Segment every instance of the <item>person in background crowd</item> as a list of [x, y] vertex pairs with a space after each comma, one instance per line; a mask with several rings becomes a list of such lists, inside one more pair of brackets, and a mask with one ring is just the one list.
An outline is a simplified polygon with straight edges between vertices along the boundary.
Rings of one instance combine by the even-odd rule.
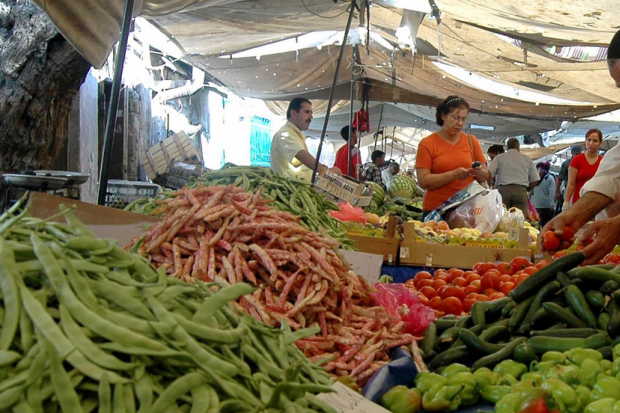
[[[270, 157], [270, 166], [273, 171], [278, 174], [287, 177], [304, 179], [311, 182], [313, 169], [315, 162], [315, 157], [309, 153], [305, 142], [306, 138], [302, 131], [308, 130], [313, 117], [312, 105], [310, 101], [304, 98], [294, 98], [289, 104], [287, 111], [287, 123], [273, 136], [272, 141]], [[319, 164], [317, 173], [331, 172], [329, 173], [341, 174], [338, 168], [329, 168], [325, 165]]]
[[492, 161], [497, 155], [502, 154], [505, 152], [503, 145], [495, 144], [489, 147], [487, 151], [487, 154], [490, 160]]
[[391, 162], [388, 167], [381, 172], [383, 183], [386, 189], [389, 187], [392, 177], [398, 174], [400, 168], [399, 164], [395, 163], [396, 162]]
[[[617, 145], [606, 153], [595, 176], [584, 185], [581, 191], [580, 198], [573, 206], [550, 221], [541, 231], [541, 237], [547, 231], [552, 231], [561, 236], [564, 232], [565, 226], [569, 226], [575, 234], [585, 224], [596, 216], [597, 220], [588, 227], [580, 236], [581, 241], [592, 239], [592, 242], [582, 250], [587, 257], [583, 264], [595, 264], [614, 248], [620, 240], [620, 145]], [[607, 62], [610, 75], [615, 82], [616, 87], [620, 88], [620, 31], [617, 31], [608, 48]], [[539, 238], [539, 248], [543, 250], [541, 240]]]
[[586, 182], [594, 177], [599, 167], [601, 161], [603, 157], [599, 154], [599, 150], [602, 143], [602, 132], [597, 129], [590, 129], [586, 134], [586, 152], [576, 156], [571, 161], [568, 170], [568, 179], [564, 199], [563, 210], [567, 209], [579, 199], [581, 189]]
[[570, 163], [574, 157], [581, 154], [583, 150], [581, 145], [578, 144], [571, 147], [571, 158], [563, 162], [560, 169], [556, 183], [556, 187], [555, 198], [557, 204], [556, 207], [556, 215], [562, 211], [562, 203], [564, 198], [564, 194], [567, 186], [568, 178], [568, 172]]
[[512, 207], [518, 208], [522, 211], [524, 216], [527, 216], [528, 208], [528, 192], [536, 186], [540, 180], [538, 172], [532, 160], [527, 156], [520, 153], [520, 144], [517, 138], [510, 138], [507, 143], [508, 152], [496, 156], [489, 166], [489, 170], [492, 175], [497, 177], [496, 184], [501, 195], [503, 203], [508, 209]]
[[[354, 127], [350, 130], [349, 126], [344, 126], [339, 133], [346, 143], [337, 151], [334, 166], [338, 168], [342, 173], [356, 179], [359, 179], [361, 166], [361, 157], [356, 146], [358, 141], [357, 131]], [[351, 156], [348, 156], [348, 148], [349, 132], [351, 136]], [[348, 174], [349, 160], [350, 158], [351, 175]]]
[[406, 176], [412, 179], [414, 179], [413, 171], [409, 169], [407, 169], [405, 173]]
[[385, 153], [379, 150], [374, 150], [371, 155], [371, 162], [367, 162], [364, 166], [362, 170], [362, 179], [365, 181], [371, 181], [383, 185], [381, 173], [381, 167], [384, 163]]
[[[436, 123], [441, 127], [439, 131], [428, 136], [420, 142], [416, 158], [416, 172], [419, 186], [426, 190], [423, 199], [424, 218], [456, 193], [471, 184], [474, 179], [480, 182], [485, 182], [490, 177], [486, 167], [486, 161], [479, 142], [476, 138], [463, 132], [469, 112], [469, 105], [463, 98], [456, 96], [450, 96], [437, 106], [436, 113]], [[480, 166], [474, 167], [473, 162], [479, 162]]]
[[535, 186], [531, 193], [531, 202], [538, 212], [540, 218], [539, 223], [541, 227], [543, 226], [553, 218], [554, 212], [555, 178], [549, 173], [550, 169], [550, 165], [549, 162], [539, 162], [536, 166], [540, 177], [540, 181], [536, 187]]

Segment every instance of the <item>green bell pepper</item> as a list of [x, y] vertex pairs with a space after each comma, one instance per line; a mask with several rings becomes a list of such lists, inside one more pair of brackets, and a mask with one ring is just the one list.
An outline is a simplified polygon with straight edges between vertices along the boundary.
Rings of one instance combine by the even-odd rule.
[[583, 413], [608, 413], [612, 411], [615, 404], [616, 404], [617, 400], [612, 398], [605, 398], [589, 403], [584, 409]]
[[473, 373], [467, 372], [462, 372], [458, 373], [455, 373], [448, 377], [448, 385], [462, 385], [463, 389], [459, 396], [460, 396], [461, 400], [461, 404], [464, 406], [471, 406], [477, 403], [479, 396], [479, 387], [475, 377]]
[[381, 405], [393, 413], [416, 413], [420, 410], [421, 404], [421, 396], [418, 389], [408, 389], [406, 386], [400, 385], [393, 388], [384, 395], [381, 399]]
[[613, 362], [609, 360], [603, 359], [600, 363], [602, 369], [605, 374], [610, 375], [611, 375], [611, 371], [613, 367]]
[[434, 373], [426, 372], [421, 372], [416, 375], [414, 382], [417, 389], [423, 394], [427, 392], [433, 387], [438, 384], [443, 386], [447, 384], [447, 379], [444, 377]]
[[525, 364], [519, 363], [513, 360], [504, 360], [495, 367], [492, 371], [504, 376], [509, 374], [518, 379], [524, 374], [528, 372], [528, 368]]
[[510, 374], [505, 374], [507, 375], [502, 376], [498, 382], [497, 381], [497, 385], [504, 385], [511, 386], [517, 383], [518, 383], [518, 381], [515, 377]]
[[543, 373], [543, 380], [546, 380], [550, 378], [557, 378], [571, 385], [575, 385], [580, 383], [581, 373], [581, 369], [574, 365], [557, 365]]
[[456, 363], [454, 363], [444, 369], [441, 374], [443, 377], [447, 378], [454, 374], [464, 372], [471, 373], [471, 369], [466, 366], [462, 364]]
[[459, 385], [435, 385], [427, 392], [422, 396], [422, 406], [425, 411], [445, 411], [452, 412], [457, 410], [461, 402], [461, 399], [459, 395], [465, 386]]
[[575, 390], [577, 394], [581, 406], [586, 406], [590, 401], [590, 396], [591, 392], [590, 388], [587, 387], [583, 385], [579, 385], [575, 387]]
[[521, 397], [520, 393], [509, 393], [501, 398], [495, 405], [495, 413], [518, 413], [521, 405]]
[[511, 390], [514, 392], [522, 392], [526, 390], [534, 388], [533, 382], [529, 381], [519, 381], [519, 382], [511, 386]]
[[477, 383], [480, 389], [483, 389], [488, 386], [495, 386], [501, 377], [499, 374], [493, 372], [489, 369], [485, 367], [486, 368], [481, 368], [477, 370], [473, 373]]
[[554, 399], [559, 405], [561, 412], [566, 413], [579, 413], [582, 407], [579, 401], [576, 391], [570, 386], [558, 378], [551, 377], [543, 381], [541, 385], [542, 388], [550, 391]]
[[487, 386], [481, 389], [481, 395], [484, 400], [494, 404], [496, 404], [505, 396], [512, 393], [511, 387], [507, 386]]
[[617, 401], [614, 405], [611, 413], [620, 413], [620, 401]]
[[556, 351], [549, 351], [545, 353], [544, 353], [541, 358], [541, 362], [545, 362], [554, 361], [563, 362], [565, 357], [563, 353]]
[[593, 360], [599, 362], [603, 359], [603, 355], [598, 351], [593, 349], [579, 348], [575, 348], [565, 353], [567, 360], [581, 367], [583, 362], [588, 359]]
[[518, 409], [518, 413], [525, 412], [534, 412], [538, 411], [536, 405], [541, 402], [546, 406], [546, 402], [550, 395], [548, 391], [541, 388], [532, 388], [520, 392], [520, 405]]
[[616, 376], [620, 373], [620, 358], [613, 360], [613, 362], [611, 371], [611, 375], [615, 377]]
[[[544, 373], [557, 365], [560, 365], [561, 362], [558, 360], [551, 360], [549, 361], [545, 361], [537, 363], [533, 362], [532, 365], [532, 371]], [[549, 353], [544, 353], [547, 354]]]
[[542, 374], [535, 372], [529, 372], [521, 376], [521, 381], [530, 381], [536, 385], [534, 386], [539, 386], [543, 379]]
[[580, 383], [592, 389], [598, 379], [599, 375], [604, 375], [601, 367], [600, 362], [596, 361], [592, 359], [587, 359], [582, 362], [581, 367]]
[[620, 401], [620, 380], [613, 377], [607, 376], [603, 376], [598, 378], [598, 379], [593, 387], [590, 397], [590, 402], [591, 402], [606, 398], [613, 398]]
[[617, 345], [613, 347], [612, 354], [614, 362], [616, 359], [620, 359], [620, 344], [617, 344]]

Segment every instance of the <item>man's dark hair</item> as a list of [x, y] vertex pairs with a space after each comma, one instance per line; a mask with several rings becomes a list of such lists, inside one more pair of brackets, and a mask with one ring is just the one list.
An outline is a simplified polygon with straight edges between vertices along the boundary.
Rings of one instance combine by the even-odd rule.
[[[342, 138], [346, 141], [348, 141], [349, 137], [349, 125], [345, 126], [340, 130], [340, 134]], [[353, 127], [351, 133], [356, 132], [357, 132], [355, 127]]]
[[303, 102], [304, 103], [306, 103], [311, 104], [311, 103], [308, 99], [299, 97], [290, 101], [286, 114], [288, 120], [291, 116], [291, 111], [295, 111], [299, 113], [301, 110]]
[[385, 153], [382, 151], [378, 150], [374, 150], [371, 155], [371, 159], [373, 163], [376, 163], [376, 160], [385, 156]]
[[514, 138], [510, 138], [507, 142], [507, 147], [509, 150], [512, 149], [517, 149], [520, 147], [520, 143], [518, 139]]
[[505, 152], [503, 145], [495, 144], [489, 147], [487, 151], [487, 154], [492, 154], [490, 153], [497, 154], [501, 154]]
[[441, 115], [447, 115], [451, 113], [456, 109], [463, 108], [467, 109], [469, 111], [470, 108], [468, 103], [462, 98], [456, 95], [452, 95], [447, 97], [444, 101], [439, 104], [436, 109], [436, 122], [438, 126], [443, 126], [444, 122]]
[[607, 59], [609, 67], [613, 66], [616, 60], [620, 58], [620, 29], [614, 36], [611, 41], [609, 45], [608, 50]]
[[571, 147], [571, 155], [574, 156], [581, 154], [583, 151], [583, 149], [581, 145], [577, 144]]

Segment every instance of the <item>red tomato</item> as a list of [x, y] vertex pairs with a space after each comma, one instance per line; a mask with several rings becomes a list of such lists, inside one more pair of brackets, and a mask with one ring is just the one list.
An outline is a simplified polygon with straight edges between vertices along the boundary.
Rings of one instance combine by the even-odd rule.
[[447, 284], [450, 280], [449, 281], [449, 276], [446, 274], [443, 273], [434, 277], [434, 280], [441, 280], [446, 282]]
[[473, 293], [469, 293], [466, 297], [466, 299], [474, 299], [480, 294], [476, 293], [472, 292]]
[[470, 283], [471, 286], [475, 286], [480, 289], [481, 289], [481, 280], [475, 280]]
[[429, 279], [423, 279], [417, 282], [416, 287], [419, 290], [424, 287], [428, 286], [432, 286], [431, 285], [433, 281]]
[[500, 291], [505, 294], [507, 295], [510, 292], [515, 288], [515, 284], [512, 282], [504, 282], [500, 287]]
[[453, 282], [453, 284], [460, 287], [464, 287], [468, 285], [466, 279], [462, 278], [456, 278]]
[[470, 299], [466, 298], [463, 302], [463, 311], [469, 313], [473, 304], [477, 302], [476, 298], [475, 297]]
[[578, 245], [577, 246], [577, 251], [580, 251], [584, 249], [594, 241], [592, 239], [588, 239], [586, 240], [580, 241]]
[[565, 250], [571, 247], [573, 244], [567, 241], [561, 241], [559, 249], [561, 250]]
[[469, 270], [464, 272], [463, 277], [467, 279], [470, 275], [478, 275], [477, 273], [471, 270]]
[[437, 291], [438, 291], [440, 287], [447, 285], [447, 282], [443, 280], [439, 280], [435, 279], [437, 280], [433, 280], [430, 286]]
[[487, 296], [483, 294], [479, 294], [476, 298], [477, 301], [488, 301], [488, 297]]
[[489, 298], [489, 300], [493, 300], [500, 299], [506, 297], [506, 296], [504, 293], [500, 292], [494, 292], [488, 296]]
[[525, 279], [529, 278], [529, 275], [525, 274], [522, 274], [518, 276], [515, 284], [517, 286], [522, 283]]
[[414, 280], [415, 279], [408, 279], [405, 283], [406, 286], [409, 287], [415, 287]]
[[485, 290], [491, 288], [497, 290], [499, 289], [499, 278], [500, 277], [495, 274], [491, 273], [486, 273], [482, 276], [481, 281], [481, 286], [482, 290]]
[[496, 269], [490, 269], [485, 272], [485, 276], [487, 274], [491, 274], [496, 275], [498, 279], [502, 275], [500, 271]]
[[484, 295], [489, 296], [495, 293], [497, 291], [492, 288], [488, 288], [483, 291], [483, 293]]
[[425, 296], [421, 294], [419, 294], [419, 302], [424, 305], [429, 305], [429, 299]]
[[441, 286], [437, 291], [439, 297], [443, 297], [443, 295], [445, 291], [449, 286], [450, 285], [443, 285], [445, 286]]
[[538, 271], [538, 268], [531, 266], [532, 267], [528, 267], [522, 272], [528, 275], [532, 275]]
[[565, 225], [564, 230], [560, 240], [565, 241], [570, 241], [574, 236], [574, 232], [571, 227]]
[[419, 293], [420, 293], [427, 297], [429, 300], [437, 296], [437, 293], [435, 289], [429, 286], [430, 287], [424, 287], [420, 289]]
[[463, 301], [465, 298], [465, 293], [463, 289], [457, 286], [450, 286], [445, 290], [441, 296], [444, 300], [449, 297], [453, 297], [458, 299], [459, 301]]
[[485, 262], [487, 263], [478, 263], [474, 265], [473, 270], [475, 272], [481, 275], [485, 274], [487, 271], [492, 270], [496, 270], [496, 268], [495, 264], [490, 262]]
[[620, 264], [620, 254], [617, 254], [611, 253], [607, 255], [603, 260], [605, 264], [611, 264], [616, 265]]
[[515, 257], [511, 262], [511, 268], [512, 266], [514, 272], [525, 269], [529, 264], [529, 260], [523, 257]]
[[510, 280], [513, 284], [517, 285], [517, 280], [519, 276], [520, 275], [513, 275]]
[[499, 276], [500, 286], [502, 283], [509, 282], [512, 276], [507, 274], [506, 274]]
[[448, 273], [449, 276], [451, 281], [454, 282], [455, 279], [463, 277], [464, 271], [457, 269], [451, 269]]
[[447, 314], [460, 315], [463, 311], [463, 306], [461, 300], [455, 297], [448, 297], [443, 301], [442, 310]]
[[544, 260], [542, 260], [537, 264], [534, 266], [539, 269], [544, 268], [547, 264], [548, 266], [548, 261]]
[[469, 294], [473, 293], [476, 294], [480, 293], [480, 287], [478, 287], [473, 285], [469, 285], [464, 288], [464, 290], [465, 294], [469, 296]]
[[565, 251], [559, 251], [555, 253], [552, 258], [553, 261], [557, 259], [567, 255], [569, 253]]
[[466, 280], [469, 286], [473, 281], [477, 280], [480, 280], [481, 278], [481, 276], [477, 274], [474, 273], [467, 276]]
[[513, 275], [515, 271], [510, 263], [503, 262], [497, 265], [497, 270], [503, 275]]
[[545, 250], [550, 251], [557, 251], [560, 247], [561, 239], [552, 231], [546, 231], [543, 235], [543, 246]]
[[429, 306], [434, 309], [437, 310], [441, 309], [441, 308], [443, 304], [443, 300], [439, 297], [438, 296], [433, 298], [429, 301]]
[[429, 272], [425, 271], [421, 271], [417, 273], [414, 278], [414, 282], [416, 285], [422, 280], [427, 279], [431, 279], [433, 278], [431, 274]]

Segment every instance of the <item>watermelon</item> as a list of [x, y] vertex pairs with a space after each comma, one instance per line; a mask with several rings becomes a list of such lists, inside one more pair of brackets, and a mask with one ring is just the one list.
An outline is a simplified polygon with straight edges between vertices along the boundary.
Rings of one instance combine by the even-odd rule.
[[372, 202], [378, 207], [383, 204], [383, 203], [385, 199], [385, 191], [381, 185], [375, 182], [369, 182], [369, 186], [372, 190]]
[[401, 197], [411, 199], [415, 197], [417, 188], [415, 181], [403, 175], [396, 175], [391, 179], [390, 184], [388, 188], [388, 193], [391, 198]]

